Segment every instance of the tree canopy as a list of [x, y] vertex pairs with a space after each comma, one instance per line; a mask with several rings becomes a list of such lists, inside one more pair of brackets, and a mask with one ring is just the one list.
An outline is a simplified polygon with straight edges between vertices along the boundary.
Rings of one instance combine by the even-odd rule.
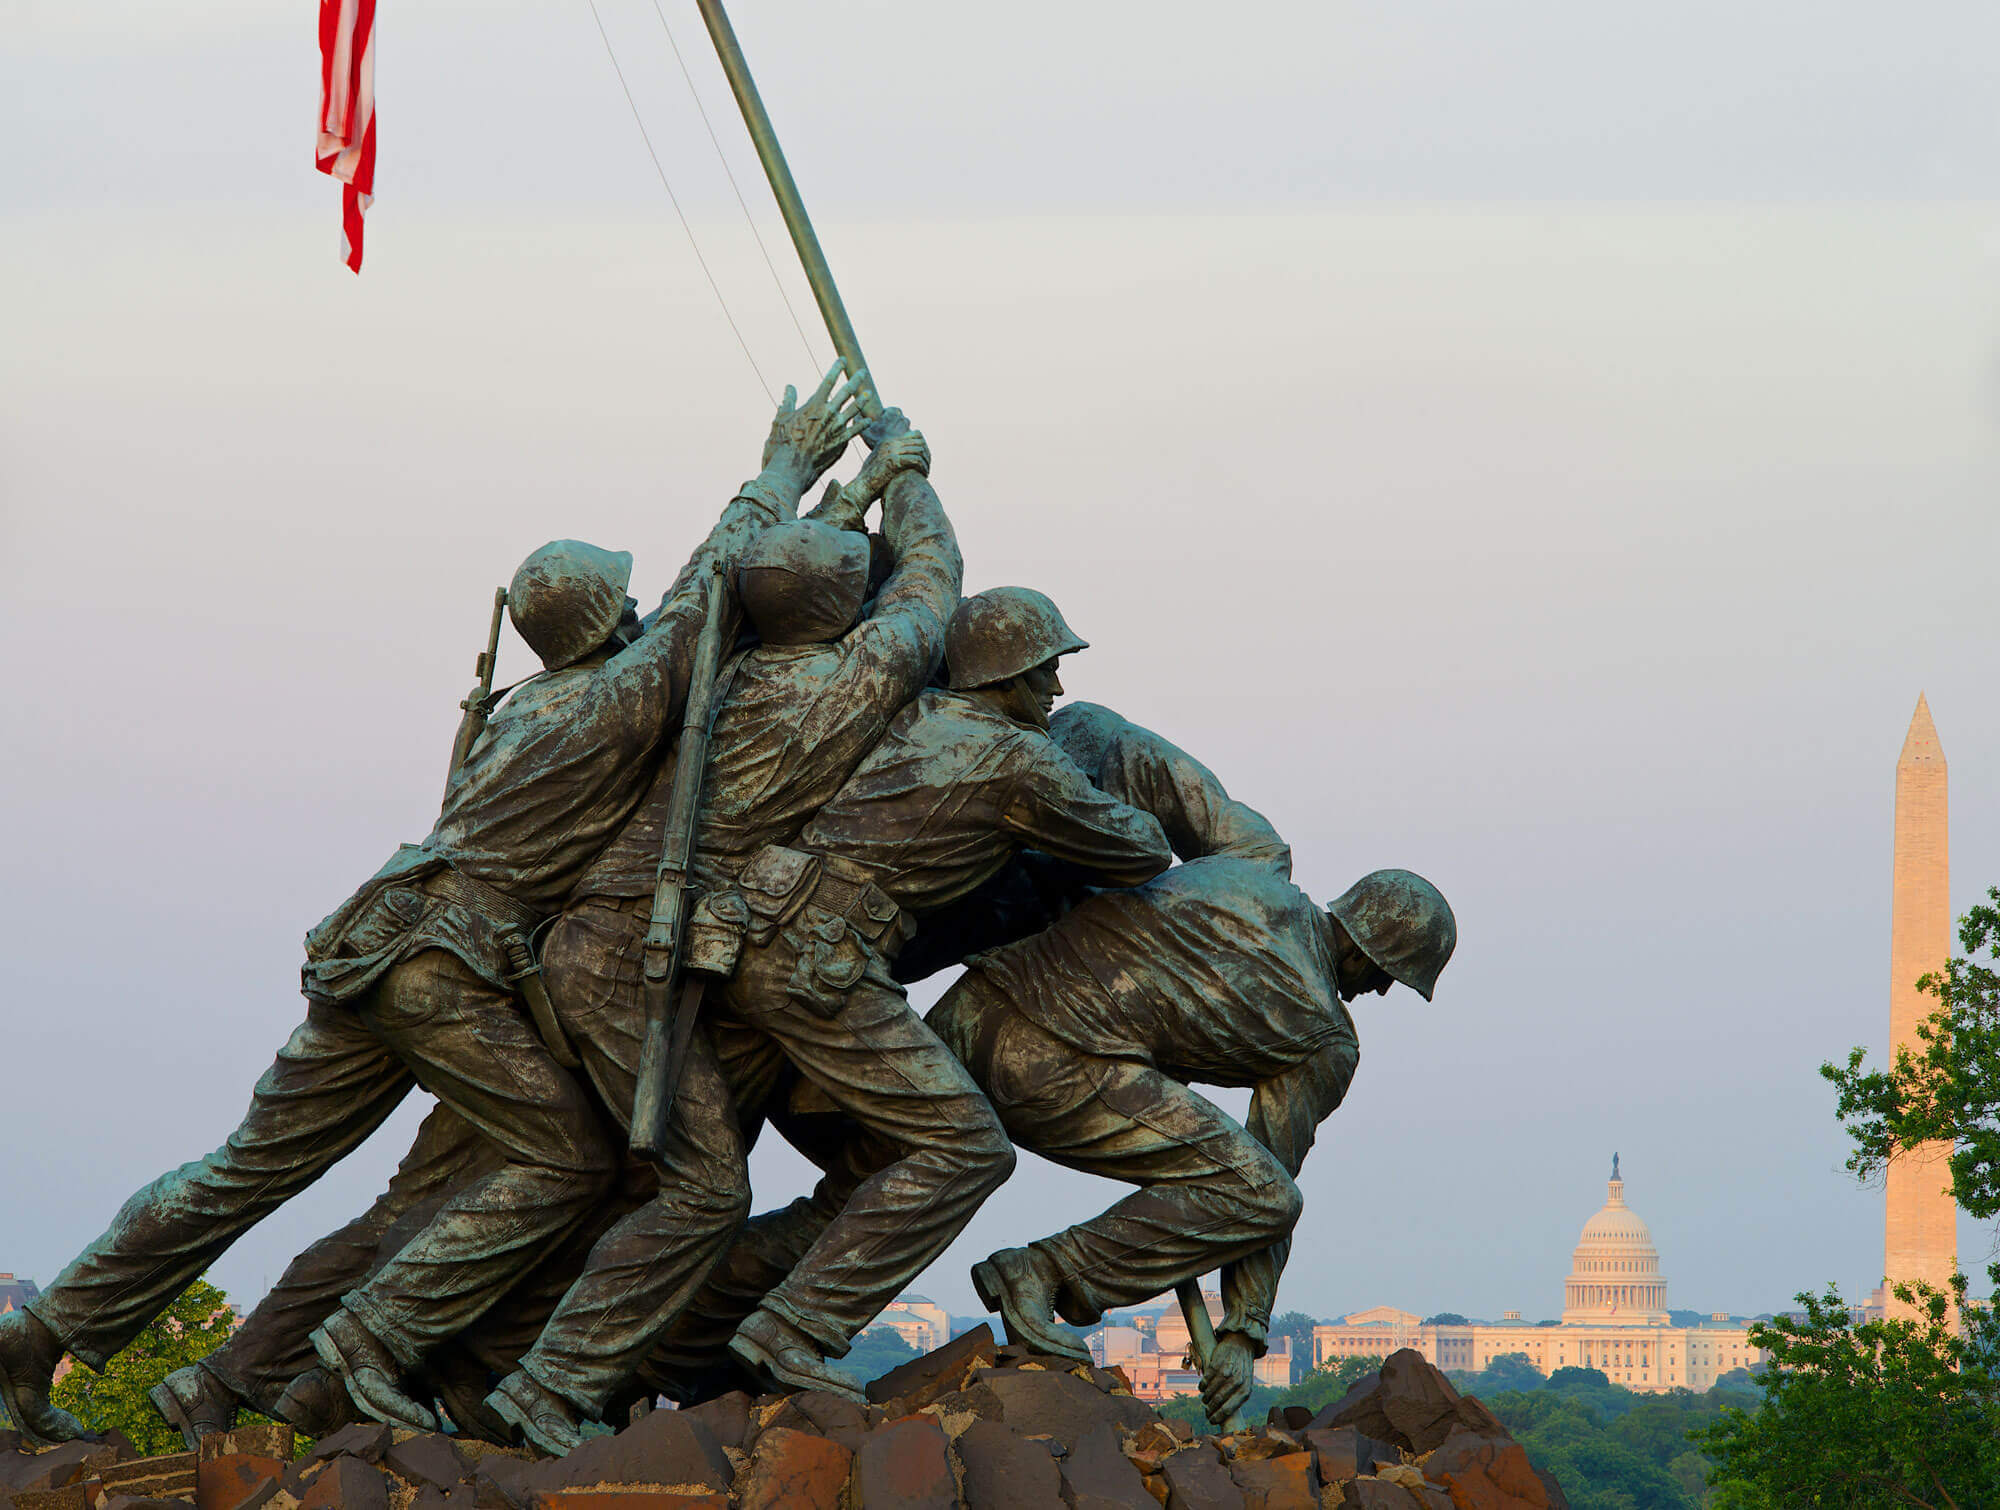
[[1267, 1337], [1270, 1345], [1275, 1349], [1276, 1340], [1281, 1337], [1290, 1337], [1294, 1358], [1309, 1366], [1313, 1353], [1313, 1329], [1317, 1323], [1314, 1318], [1297, 1311], [1288, 1311], [1275, 1317], [1267, 1329]]
[[[1719, 1465], [1714, 1481], [1723, 1510], [1869, 1510], [1887, 1504], [1941, 1510], [2000, 1504], [2000, 1318], [1988, 1307], [1966, 1307], [1964, 1276], [1956, 1276], [1949, 1296], [1926, 1285], [1895, 1285], [1898, 1297], [1921, 1308], [1920, 1318], [1856, 1322], [1837, 1289], [1798, 1295], [1805, 1315], [1752, 1325], [1752, 1341], [1772, 1354], [1772, 1363], [1758, 1378], [1764, 1396], [1755, 1411], [1733, 1410], [1705, 1432], [1703, 1441]], [[1988, 1272], [2000, 1286], [2000, 1264]]]
[[839, 1366], [864, 1383], [869, 1382], [901, 1364], [919, 1356], [918, 1351], [893, 1329], [879, 1325], [867, 1329], [854, 1341], [848, 1354], [839, 1361]]
[[2000, 1214], [2000, 969], [2000, 887], [1988, 889], [1989, 904], [1976, 906], [1960, 921], [1959, 938], [1966, 955], [1951, 959], [1943, 976], [1925, 975], [1917, 987], [1940, 1002], [1938, 1010], [1918, 1028], [1920, 1049], [1899, 1048], [1887, 1068], [1868, 1069], [1866, 1049], [1853, 1048], [1845, 1066], [1822, 1064], [1821, 1072], [1839, 1091], [1837, 1112], [1855, 1144], [1847, 1167], [1863, 1178], [1875, 1176], [1896, 1156], [1924, 1143], [1949, 1142], [1956, 1146], [1950, 1161], [1954, 1194], [1961, 1207], [1980, 1219]]
[[148, 1391], [173, 1371], [201, 1360], [227, 1340], [235, 1324], [225, 1293], [205, 1280], [197, 1280], [126, 1348], [110, 1359], [102, 1375], [76, 1364], [53, 1389], [54, 1403], [74, 1414], [95, 1432], [118, 1430], [144, 1455], [180, 1452], [184, 1445], [179, 1431], [165, 1423], [148, 1398]]
[[[1990, 1306], [1968, 1305], [1965, 1278], [1955, 1274], [1948, 1294], [1926, 1285], [1894, 1284], [1893, 1293], [1919, 1315], [1858, 1322], [1836, 1289], [1798, 1295], [1804, 1314], [1752, 1325], [1751, 1340], [1773, 1356], [1758, 1378], [1763, 1398], [1754, 1410], [1731, 1410], [1702, 1435], [1718, 1466], [1711, 1480], [1719, 1510], [1865, 1510], [1891, 1505], [1940, 1510], [2000, 1504], [2000, 1318]], [[1837, 1114], [1855, 1143], [1847, 1166], [1863, 1179], [1876, 1175], [1893, 1159], [1922, 1143], [1951, 1142], [1952, 1188], [1959, 1205], [1983, 1218], [2000, 1212], [2000, 973], [1974, 955], [2000, 962], [2000, 905], [1981, 905], [1960, 921], [1959, 938], [1968, 954], [1915, 984], [1942, 1004], [1919, 1030], [1920, 1049], [1899, 1048], [1889, 1068], [1868, 1069], [1865, 1050], [1854, 1049], [1845, 1067], [1823, 1064], [1821, 1072], [1838, 1090]], [[2000, 1264], [1988, 1276], [2000, 1289]]]

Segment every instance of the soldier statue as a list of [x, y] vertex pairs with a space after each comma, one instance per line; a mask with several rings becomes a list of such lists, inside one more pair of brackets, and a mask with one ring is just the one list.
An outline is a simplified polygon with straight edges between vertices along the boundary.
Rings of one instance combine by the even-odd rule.
[[[1015, 1144], [1062, 1164], [1139, 1187], [1101, 1215], [1026, 1246], [999, 1251], [974, 1269], [974, 1287], [1014, 1340], [1048, 1354], [1087, 1359], [1081, 1339], [1054, 1316], [1085, 1326], [1221, 1265], [1225, 1310], [1201, 1395], [1212, 1419], [1223, 1420], [1246, 1400], [1302, 1200], [1294, 1180], [1322, 1120], [1341, 1103], [1359, 1058], [1346, 1000], [1403, 982], [1427, 999], [1456, 942], [1455, 920], [1443, 897], [1423, 879], [1401, 869], [1372, 872], [1322, 910], [1290, 883], [1290, 851], [1266, 819], [1228, 794], [1209, 770], [1167, 741], [1103, 708], [1080, 703], [1057, 717], [1054, 736], [1101, 789], [1157, 816], [1183, 863], [1140, 887], [1088, 896], [1046, 930], [977, 957], [927, 1018], [984, 1087]], [[1189, 1081], [1254, 1088], [1242, 1126], [1189, 1087]]]
[[[361, 1143], [419, 1082], [501, 1151], [497, 1167], [459, 1191], [312, 1333], [313, 1348], [367, 1416], [428, 1429], [433, 1415], [402, 1391], [401, 1374], [470, 1323], [585, 1215], [613, 1177], [614, 1155], [599, 1115], [520, 1005], [520, 991], [537, 989], [525, 943], [639, 803], [684, 697], [710, 562], [731, 559], [783, 519], [862, 425], [853, 405], [865, 373], [836, 395], [839, 363], [802, 408], [789, 388], [766, 447], [763, 473], [736, 496], [645, 627], [625, 594], [632, 558], [575, 541], [555, 541], [524, 561], [508, 597], [513, 623], [545, 668], [512, 694], [450, 778], [438, 823], [423, 844], [407, 846], [307, 937], [307, 1017], [256, 1086], [249, 1113], [221, 1149], [140, 1189], [98, 1239], [25, 1309], [0, 1317], [0, 1405], [32, 1442], [78, 1437], [84, 1427], [49, 1401], [52, 1372], [65, 1351], [99, 1370], [240, 1235]], [[155, 1401], [185, 1431], [171, 1391]]]

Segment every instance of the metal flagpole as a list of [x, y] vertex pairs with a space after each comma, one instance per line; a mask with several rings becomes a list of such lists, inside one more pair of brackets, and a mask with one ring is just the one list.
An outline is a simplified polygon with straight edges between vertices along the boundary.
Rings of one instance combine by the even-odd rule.
[[[742, 114], [836, 351], [844, 358], [849, 378], [866, 371], [866, 361], [825, 257], [721, 0], [696, 0]], [[857, 406], [873, 419], [883, 408], [871, 376], [857, 394]]]

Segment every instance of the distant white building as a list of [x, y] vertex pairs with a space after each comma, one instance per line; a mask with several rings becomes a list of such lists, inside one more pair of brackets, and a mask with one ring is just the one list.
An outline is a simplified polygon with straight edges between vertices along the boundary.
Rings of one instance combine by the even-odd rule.
[[890, 1328], [919, 1353], [926, 1353], [944, 1345], [951, 1337], [951, 1318], [944, 1309], [924, 1296], [902, 1296], [889, 1304], [871, 1325]]
[[1659, 1392], [1677, 1388], [1707, 1390], [1724, 1374], [1762, 1362], [1766, 1355], [1750, 1344], [1747, 1327], [1718, 1312], [1698, 1327], [1672, 1327], [1659, 1255], [1646, 1224], [1626, 1205], [1615, 1159], [1606, 1205], [1585, 1224], [1575, 1249], [1560, 1323], [1528, 1324], [1518, 1312], [1507, 1312], [1500, 1324], [1424, 1324], [1418, 1316], [1388, 1306], [1360, 1312], [1314, 1328], [1314, 1367], [1346, 1357], [1386, 1355], [1410, 1347], [1440, 1369], [1477, 1373], [1505, 1354], [1523, 1354], [1544, 1376], [1564, 1367], [1599, 1368], [1615, 1383], [1638, 1392]]
[[1291, 1337], [1269, 1339], [1267, 1352], [1254, 1363], [1253, 1370], [1254, 1382], [1260, 1386], [1282, 1389], [1290, 1387], [1295, 1381], [1295, 1365]]
[[1149, 1338], [1136, 1327], [1111, 1325], [1102, 1327], [1088, 1336], [1087, 1343], [1095, 1364], [1100, 1367], [1111, 1367], [1137, 1358], [1146, 1348]]

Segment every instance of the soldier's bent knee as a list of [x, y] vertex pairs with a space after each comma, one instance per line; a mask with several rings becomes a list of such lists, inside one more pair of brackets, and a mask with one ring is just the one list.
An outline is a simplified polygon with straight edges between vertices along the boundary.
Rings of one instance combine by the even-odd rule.
[[1294, 1180], [1280, 1171], [1277, 1177], [1262, 1193], [1260, 1205], [1274, 1235], [1281, 1237], [1290, 1233], [1302, 1215], [1304, 1204], [1303, 1196]]
[[969, 1129], [960, 1147], [968, 1163], [982, 1176], [988, 1189], [995, 1189], [1011, 1175], [1017, 1164], [1017, 1153], [995, 1114], [989, 1111], [984, 1121], [974, 1129]]

